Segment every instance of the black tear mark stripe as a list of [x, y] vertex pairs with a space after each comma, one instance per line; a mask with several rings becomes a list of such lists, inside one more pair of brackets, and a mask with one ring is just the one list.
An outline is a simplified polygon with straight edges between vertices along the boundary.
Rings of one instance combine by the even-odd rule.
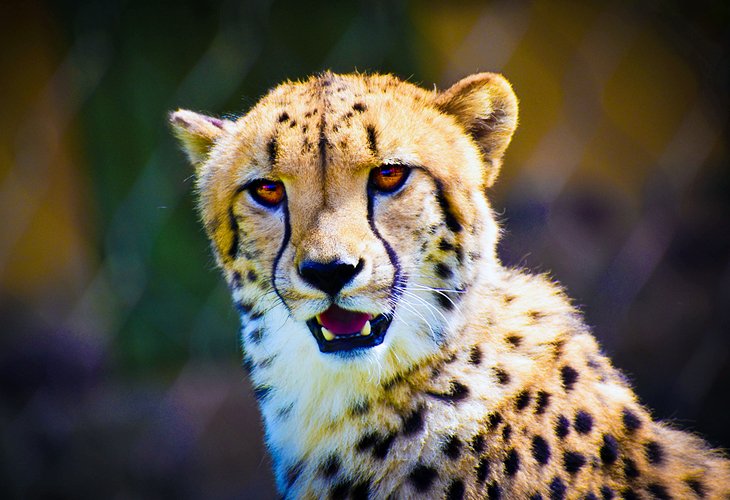
[[374, 216], [374, 203], [375, 193], [368, 186], [367, 195], [368, 193], [367, 216], [368, 222], [371, 230], [378, 240], [380, 240], [384, 247], [394, 268], [394, 274], [390, 292], [390, 299], [392, 303], [396, 303], [405, 287], [403, 281], [401, 266], [397, 255], [391, 246], [382, 236], [375, 225]]
[[437, 194], [437, 200], [444, 215], [446, 226], [454, 232], [460, 232], [463, 228], [455, 216], [451, 206], [445, 195], [443, 183], [439, 180], [432, 177], [436, 186]]
[[232, 233], [231, 243], [228, 251], [228, 255], [230, 259], [234, 260], [238, 257], [240, 241], [239, 228], [233, 208], [237, 198], [240, 193], [245, 190], [247, 186], [243, 185], [238, 187], [233, 194], [229, 205], [228, 214], [229, 229]]
[[236, 260], [238, 256], [238, 252], [240, 243], [239, 230], [238, 224], [236, 220], [232, 204], [229, 208], [228, 218], [229, 220], [229, 228], [232, 233], [231, 241], [231, 245], [228, 251], [228, 255], [232, 260]]
[[280, 260], [289, 242], [291, 233], [290, 224], [290, 220], [287, 201], [284, 201], [282, 208], [284, 215], [284, 236], [280, 247], [274, 260], [272, 267], [272, 283], [274, 290], [284, 306], [289, 310], [289, 307], [279, 291], [276, 282], [276, 270]]

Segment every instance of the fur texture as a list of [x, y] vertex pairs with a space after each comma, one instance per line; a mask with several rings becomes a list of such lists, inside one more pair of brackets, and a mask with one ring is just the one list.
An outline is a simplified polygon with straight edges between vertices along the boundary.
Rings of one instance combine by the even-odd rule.
[[[494, 254], [499, 231], [484, 191], [495, 180], [517, 122], [517, 101], [506, 79], [488, 72], [470, 76], [443, 92], [430, 92], [387, 75], [337, 75], [326, 73], [302, 82], [286, 82], [273, 90], [235, 123], [180, 110], [171, 115], [171, 123], [196, 169], [202, 220], [241, 316], [244, 361], [255, 386], [280, 492], [287, 498], [670, 498], [729, 498], [730, 468], [728, 461], [694, 437], [652, 420], [620, 373], [613, 368], [560, 288], [546, 278], [502, 267]], [[380, 346], [334, 353], [321, 352], [307, 323], [334, 303], [344, 309], [393, 318]], [[299, 270], [302, 262], [359, 261], [358, 273], [333, 297], [303, 280]], [[411, 172], [402, 188], [392, 193], [376, 192], [368, 182], [372, 171], [382, 165], [402, 165]], [[263, 206], [252, 196], [250, 186], [259, 179], [283, 183], [287, 198], [275, 207]]]

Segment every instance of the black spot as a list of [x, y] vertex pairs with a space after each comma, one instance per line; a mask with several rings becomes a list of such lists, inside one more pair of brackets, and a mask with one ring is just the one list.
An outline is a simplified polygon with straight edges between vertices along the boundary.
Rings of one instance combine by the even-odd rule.
[[244, 356], [243, 359], [243, 367], [246, 373], [250, 375], [252, 371], [254, 366], [253, 361], [249, 356]]
[[357, 451], [361, 452], [373, 447], [378, 443], [379, 439], [376, 433], [371, 432], [366, 434], [359, 440], [355, 446]]
[[253, 390], [256, 400], [260, 402], [264, 401], [270, 394], [271, 388], [267, 386], [255, 386]]
[[439, 263], [434, 266], [435, 273], [441, 278], [446, 279], [453, 277], [453, 272], [450, 267], [443, 263]]
[[413, 483], [415, 489], [420, 492], [428, 491], [434, 481], [438, 477], [438, 473], [435, 468], [421, 464], [418, 464], [411, 472], [409, 476], [410, 481]]
[[259, 278], [254, 270], [248, 270], [247, 273], [247, 280], [252, 283], [256, 281]]
[[446, 310], [450, 311], [455, 307], [454, 300], [448, 292], [440, 291], [434, 291], [433, 294], [440, 307]]
[[440, 250], [445, 251], [450, 251], [454, 250], [455, 247], [451, 243], [444, 239], [440, 239], [438, 246]]
[[685, 482], [688, 486], [698, 497], [703, 498], [705, 497], [705, 489], [703, 484], [699, 481], [695, 479], [685, 479]]
[[544, 391], [539, 391], [537, 395], [537, 402], [535, 410], [535, 414], [543, 414], [550, 402], [551, 395]]
[[276, 137], [273, 137], [267, 144], [267, 150], [270, 164], [275, 164], [278, 149], [278, 145]]
[[531, 399], [531, 395], [529, 391], [523, 391], [518, 394], [516, 401], [516, 408], [520, 411], [526, 408], [530, 403]]
[[671, 498], [665, 486], [657, 483], [654, 483], [647, 486], [647, 490], [656, 498], [660, 500], [670, 500]]
[[278, 122], [281, 123], [285, 121], [289, 120], [289, 116], [287, 112], [282, 112], [284, 113], [281, 113], [278, 119]]
[[561, 377], [563, 385], [566, 391], [571, 391], [573, 388], [577, 380], [579, 375], [577, 371], [571, 367], [567, 365], [561, 368]]
[[352, 488], [350, 496], [351, 500], [367, 500], [369, 496], [371, 479], [368, 479], [357, 484]]
[[635, 462], [631, 459], [627, 458], [624, 463], [624, 474], [629, 478], [633, 479], [639, 477], [640, 473], [637, 467]]
[[630, 433], [633, 433], [641, 427], [642, 423], [639, 417], [633, 412], [626, 408], [623, 411], [622, 417], [625, 429]]
[[233, 287], [236, 288], [240, 288], [242, 283], [241, 282], [241, 275], [238, 271], [234, 271], [231, 278], [233, 283]]
[[423, 415], [425, 410], [423, 406], [419, 406], [410, 414], [403, 419], [403, 426], [402, 433], [407, 436], [415, 434], [423, 429], [424, 425]]
[[579, 410], [576, 414], [574, 421], [574, 427], [578, 433], [583, 434], [588, 434], [592, 430], [593, 426], [593, 419], [590, 414], [583, 410]]
[[249, 319], [252, 320], [257, 320], [263, 317], [263, 312], [255, 310], [252, 310], [252, 311], [249, 316]]
[[557, 359], [561, 357], [563, 353], [564, 345], [565, 341], [563, 340], [559, 340], [552, 343], [553, 348], [554, 352], [553, 353], [555, 359]]
[[375, 128], [371, 125], [367, 127], [368, 146], [372, 154], [377, 157], [378, 153]]
[[581, 454], [577, 452], [566, 451], [563, 455], [563, 464], [564, 468], [568, 473], [573, 474], [577, 473], [581, 468], [585, 465], [586, 461], [585, 457]]
[[543, 498], [541, 494], [540, 493], [536, 493], [529, 497], [530, 499], [531, 500], [543, 500]]
[[482, 358], [482, 353], [481, 349], [478, 345], [474, 345], [470, 350], [469, 359], [469, 363], [473, 364], [478, 366], [481, 362]]
[[335, 455], [331, 455], [320, 465], [320, 471], [322, 475], [329, 478], [335, 476], [340, 470], [341, 466], [339, 458]]
[[594, 493], [590, 492], [585, 496], [584, 500], [598, 500], [598, 498]]
[[510, 381], [510, 377], [508, 373], [504, 370], [501, 368], [494, 368], [494, 373], [497, 379], [500, 384], [505, 385], [509, 383]]
[[464, 255], [464, 251], [462, 246], [457, 244], [456, 246], [455, 244], [455, 250], [457, 258], [457, 262], [458, 261], [460, 265], [463, 261]]
[[330, 492], [330, 498], [333, 500], [342, 500], [346, 499], [349, 494], [350, 490], [352, 486], [352, 481], [346, 480], [341, 482], [334, 486]]
[[302, 471], [303, 467], [303, 463], [300, 462], [293, 465], [288, 468], [286, 474], [286, 478], [287, 486], [290, 487], [294, 484], [300, 475]]
[[237, 311], [238, 309], [239, 314], [246, 315], [250, 314], [251, 311], [253, 306], [250, 304], [242, 302], [237, 302], [236, 305]]
[[645, 449], [647, 460], [652, 464], [657, 465], [661, 465], [664, 461], [664, 449], [657, 441], [651, 441], [646, 444]]
[[395, 434], [388, 434], [383, 438], [376, 443], [373, 448], [373, 457], [380, 459], [384, 459], [387, 455], [390, 448], [396, 436]]
[[349, 410], [350, 415], [355, 416], [361, 416], [367, 414], [370, 410], [370, 403], [367, 399], [363, 399], [354, 402], [350, 407]]
[[455, 380], [450, 382], [449, 391], [445, 393], [426, 392], [431, 396], [444, 401], [451, 403], [457, 402], [462, 400], [469, 396], [469, 390], [466, 386], [459, 382]]
[[323, 168], [327, 164], [327, 149], [328, 141], [325, 135], [323, 130], [324, 126], [324, 119], [322, 122], [322, 130], [320, 130], [320, 135], [318, 143], [318, 147], [320, 159], [320, 163]]
[[444, 443], [442, 449], [446, 456], [453, 460], [458, 458], [461, 453], [462, 443], [458, 437], [452, 434]]
[[483, 483], [486, 479], [489, 473], [490, 468], [490, 464], [489, 460], [485, 457], [480, 459], [476, 468], [476, 475], [478, 483]]
[[500, 424], [502, 421], [502, 417], [500, 413], [498, 412], [494, 412], [496, 413], [491, 414], [488, 419], [490, 427], [493, 428]]
[[550, 500], [564, 500], [567, 488], [563, 481], [558, 477], [556, 476], [551, 482], [549, 486]]
[[463, 481], [459, 479], [455, 479], [449, 486], [447, 490], [446, 496], [447, 500], [460, 500], [464, 497], [465, 489]]
[[548, 315], [544, 312], [532, 310], [527, 312], [528, 317], [533, 321], [538, 321]]
[[508, 424], [503, 428], [502, 435], [503, 439], [506, 443], [510, 438], [512, 430], [511, 426]]
[[484, 447], [484, 436], [481, 434], [477, 434], [472, 438], [471, 443], [471, 447], [473, 450], [477, 455], [481, 453], [483, 451]]
[[489, 485], [487, 489], [487, 499], [492, 500], [499, 500], [501, 497], [501, 487], [495, 482]]
[[358, 102], [353, 105], [353, 110], [360, 113], [365, 111], [367, 108], [365, 104], [361, 102]]
[[297, 124], [296, 120], [292, 120], [290, 123], [289, 127], [292, 128], [294, 128]]
[[400, 372], [390, 379], [385, 381], [382, 386], [385, 391], [389, 391], [390, 390], [397, 385], [403, 382], [404, 378], [402, 374]]
[[511, 335], [507, 337], [506, 336], [506, 341], [510, 344], [515, 348], [520, 346], [523, 340], [521, 336], [515, 335]]
[[623, 500], [639, 500], [639, 496], [630, 488], [626, 488], [621, 492]]
[[250, 334], [250, 338], [253, 343], [258, 344], [260, 343], [264, 335], [264, 330], [261, 328], [255, 328]]
[[504, 461], [505, 472], [508, 476], [512, 476], [519, 470], [520, 464], [520, 457], [518, 452], [514, 448], [509, 451], [507, 456]]
[[604, 485], [604, 486], [601, 487], [601, 493], [603, 500], [611, 500], [613, 499], [615, 495], [613, 491], [610, 487]]
[[558, 417], [555, 427], [555, 433], [559, 438], [563, 438], [569, 434], [570, 430], [570, 422], [566, 417], [562, 415]]
[[454, 232], [460, 232], [463, 228], [456, 218], [445, 195], [443, 185], [440, 180], [434, 180], [437, 190], [436, 194], [437, 200], [444, 216], [445, 222], [449, 229]]
[[548, 444], [545, 439], [540, 436], [534, 436], [532, 443], [532, 454], [534, 458], [538, 463], [543, 464], [547, 464], [550, 458], [551, 454], [550, 448]]
[[612, 435], [608, 434], [604, 434], [603, 439], [603, 444], [600, 449], [600, 456], [603, 463], [607, 465], [611, 465], [615, 463], [618, 457], [618, 442]]

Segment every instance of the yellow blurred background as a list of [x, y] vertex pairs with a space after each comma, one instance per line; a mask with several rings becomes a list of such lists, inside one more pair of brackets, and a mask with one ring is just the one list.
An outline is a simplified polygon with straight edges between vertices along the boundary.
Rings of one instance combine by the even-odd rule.
[[219, 115], [239, 116], [273, 85], [326, 69], [392, 72], [415, 83], [443, 88], [471, 72], [500, 71], [512, 82], [521, 102], [520, 124], [491, 197], [506, 232], [499, 251], [504, 263], [550, 273], [566, 286], [609, 354], [632, 379], [644, 402], [680, 427], [693, 429], [717, 446], [730, 446], [730, 394], [730, 177], [728, 145], [728, 41], [730, 10], [728, 2], [625, 1], [445, 2], [433, 0], [302, 3], [291, 1], [183, 1], [168, 5], [132, 0], [47, 2], [34, 0], [0, 5], [0, 321], [0, 415], [3, 439], [0, 484], [5, 497], [144, 497], [271, 498], [274, 494], [257, 411], [239, 363], [236, 319], [213, 263], [194, 209], [190, 169], [169, 135], [165, 113], [180, 106]]

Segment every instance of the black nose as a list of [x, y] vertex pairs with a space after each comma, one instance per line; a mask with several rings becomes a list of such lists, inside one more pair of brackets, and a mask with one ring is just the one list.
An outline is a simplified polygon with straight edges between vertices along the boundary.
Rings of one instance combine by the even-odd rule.
[[328, 263], [324, 263], [312, 261], [305, 261], [300, 264], [299, 271], [302, 278], [309, 284], [328, 294], [333, 295], [337, 293], [360, 272], [363, 266], [363, 260], [358, 261], [357, 266], [337, 260]]

